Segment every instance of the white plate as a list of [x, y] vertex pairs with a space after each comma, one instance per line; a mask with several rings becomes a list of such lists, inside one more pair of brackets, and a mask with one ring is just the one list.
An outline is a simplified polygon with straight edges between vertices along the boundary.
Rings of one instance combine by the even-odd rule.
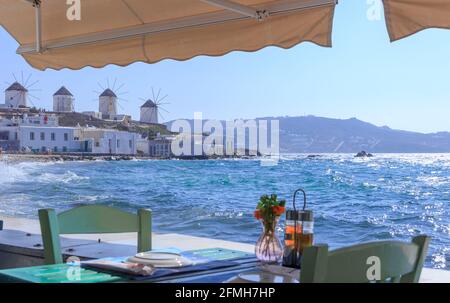
[[165, 268], [171, 268], [187, 266], [194, 264], [192, 261], [178, 254], [172, 253], [148, 252], [146, 253], [141, 253], [127, 259], [127, 262], [142, 264], [160, 268], [164, 267]]
[[151, 251], [147, 252], [137, 253], [135, 256], [135, 258], [137, 258], [149, 260], [161, 260], [159, 261], [168, 260], [174, 260], [180, 258], [181, 256], [180, 254], [167, 252], [154, 252]]
[[259, 271], [252, 272], [242, 273], [226, 281], [225, 283], [299, 283], [299, 281], [291, 277], [282, 275], [278, 275]]

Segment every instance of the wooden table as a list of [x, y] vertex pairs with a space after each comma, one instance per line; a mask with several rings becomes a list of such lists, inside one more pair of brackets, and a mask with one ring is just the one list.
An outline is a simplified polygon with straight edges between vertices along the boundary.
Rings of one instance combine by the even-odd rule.
[[254, 255], [244, 252], [219, 248], [213, 248], [187, 252], [201, 257], [208, 258], [211, 262], [232, 261], [233, 265], [220, 268], [191, 272], [177, 273], [155, 278], [149, 277], [142, 279], [135, 280], [123, 275], [116, 273], [109, 273], [92, 269], [66, 264], [47, 265], [12, 269], [0, 270], [0, 282], [39, 283], [95, 283], [118, 282], [164, 282], [169, 283], [173, 282], [196, 283], [219, 283], [239, 273], [256, 269], [258, 263]]

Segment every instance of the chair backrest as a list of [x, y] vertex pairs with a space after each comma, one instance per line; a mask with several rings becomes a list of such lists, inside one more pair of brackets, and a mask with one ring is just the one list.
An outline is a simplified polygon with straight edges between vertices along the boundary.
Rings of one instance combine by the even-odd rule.
[[420, 277], [423, 265], [427, 252], [430, 238], [426, 236], [420, 236], [413, 238], [412, 242], [386, 241], [375, 242], [357, 245], [339, 249], [330, 252], [327, 245], [316, 245], [305, 249], [302, 257], [300, 278], [300, 282], [305, 283], [366, 283], [370, 282], [417, 283]]
[[59, 236], [61, 234], [80, 234], [103, 233], [113, 233], [138, 232], [138, 252], [149, 251], [152, 245], [151, 243], [152, 215], [151, 210], [143, 209], [138, 210], [137, 214], [128, 213], [115, 208], [99, 205], [88, 205], [74, 208], [58, 214], [52, 209], [43, 209], [39, 210], [39, 217], [43, 242], [45, 262], [47, 264], [57, 264], [63, 262], [61, 251]]

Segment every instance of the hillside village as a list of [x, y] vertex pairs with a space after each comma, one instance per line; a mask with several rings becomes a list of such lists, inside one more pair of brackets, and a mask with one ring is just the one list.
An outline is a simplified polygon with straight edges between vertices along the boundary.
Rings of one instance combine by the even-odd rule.
[[18, 82], [15, 82], [5, 90], [5, 103], [0, 105], [0, 150], [10, 153], [49, 154], [72, 154], [113, 155], [138, 155], [154, 157], [171, 157], [171, 143], [178, 134], [167, 131], [167, 127], [158, 121], [158, 108], [156, 103], [149, 99], [140, 107], [140, 121], [133, 121], [130, 115], [117, 113], [118, 97], [111, 89], [106, 89], [98, 96], [98, 111], [75, 112], [75, 99], [72, 93], [64, 86], [55, 92], [53, 96], [53, 111], [47, 111], [30, 107], [28, 103], [28, 90]]

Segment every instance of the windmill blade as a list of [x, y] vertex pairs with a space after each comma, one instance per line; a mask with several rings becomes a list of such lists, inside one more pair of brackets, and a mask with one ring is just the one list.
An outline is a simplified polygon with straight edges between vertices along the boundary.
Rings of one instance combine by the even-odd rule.
[[122, 83], [122, 85], [121, 83], [117, 89], [117, 91], [121, 91], [120, 90], [125, 84], [126, 83]]
[[24, 85], [27, 86], [28, 82], [29, 81], [31, 77], [31, 73], [30, 73], [25, 82]]
[[114, 91], [116, 85], [117, 79], [118, 78], [115, 78], [113, 84], [112, 90]]
[[40, 100], [39, 98], [31, 94], [28, 94], [29, 97], [32, 97], [30, 98], [29, 99], [28, 97], [27, 102], [30, 102], [33, 107], [37, 109], [37, 107], [32, 100], [32, 98], [33, 98], [37, 100], [37, 101]]
[[39, 83], [39, 80], [37, 80], [35, 81], [31, 84], [27, 87], [30, 88], [36, 84]]
[[118, 101], [129, 102], [129, 100], [127, 99], [121, 98], [117, 98]]
[[152, 97], [154, 101], [155, 99], [154, 88], [152, 87], [151, 89], [152, 93]]
[[29, 101], [32, 105], [36, 107], [32, 100], [33, 99], [37, 100], [35, 101], [40, 101], [40, 98], [32, 94], [28, 93], [27, 103]]
[[15, 81], [18, 82], [18, 81], [14, 73], [12, 73], [12, 75]]
[[41, 99], [31, 94], [28, 94], [28, 96], [33, 98], [37, 100], [39, 100]]
[[24, 82], [24, 78], [23, 71], [21, 71], [21, 81], [22, 85]]
[[170, 112], [165, 109], [161, 107], [158, 107], [158, 110], [161, 110], [167, 113], [168, 113]]
[[161, 87], [158, 91], [158, 94], [157, 94], [155, 102], [158, 102], [161, 91]]
[[155, 104], [158, 106], [165, 105], [169, 105], [172, 103], [166, 102], [162, 103]]
[[162, 119], [160, 120], [163, 121], [165, 120], [165, 117], [161, 114], [163, 113], [158, 112], [159, 116], [161, 116]]
[[31, 104], [33, 107], [37, 108], [34, 103], [30, 100], [28, 100]]
[[109, 78], [107, 78], [107, 87], [109, 88], [110, 87]]
[[159, 104], [168, 97], [167, 93], [162, 99], [156, 101], [154, 102]]
[[97, 82], [98, 86], [103, 90], [105, 90], [105, 88], [99, 83], [101, 82]]
[[121, 109], [124, 111], [125, 111], [124, 107], [119, 103], [121, 102], [117, 102], [117, 104], [120, 108]]

